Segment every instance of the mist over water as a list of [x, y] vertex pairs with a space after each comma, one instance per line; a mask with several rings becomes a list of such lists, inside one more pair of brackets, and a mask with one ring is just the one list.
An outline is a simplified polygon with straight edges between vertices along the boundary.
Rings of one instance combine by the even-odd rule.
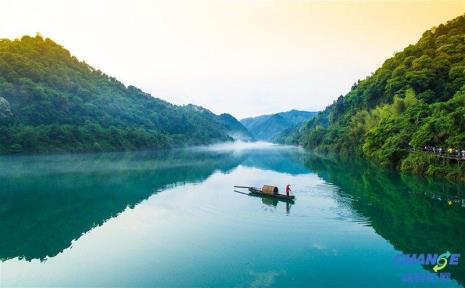
[[254, 150], [277, 149], [288, 149], [293, 148], [297, 149], [297, 147], [281, 145], [263, 141], [247, 142], [238, 140], [233, 142], [228, 142], [215, 144], [193, 148], [192, 149], [203, 151], [210, 151], [214, 152], [223, 151], [233, 151], [238, 152], [250, 150]]
[[[374, 167], [359, 159], [341, 159], [317, 156], [297, 148], [264, 143], [238, 143], [155, 152], [0, 157], [0, 286], [52, 286], [69, 287], [96, 286], [127, 287], [218, 286], [227, 287], [294, 286], [395, 287], [404, 285], [401, 279], [405, 273], [433, 273], [431, 267], [418, 265], [399, 266], [392, 263], [398, 253], [440, 253], [448, 251], [465, 255], [465, 199], [463, 186], [402, 175]], [[296, 200], [293, 204], [235, 193], [233, 185], [260, 186], [264, 184], [276, 185], [282, 190], [287, 183], [291, 183]], [[440, 287], [458, 287], [465, 282], [463, 265], [447, 267], [453, 279]], [[414, 283], [408, 286], [425, 287], [426, 283]]]

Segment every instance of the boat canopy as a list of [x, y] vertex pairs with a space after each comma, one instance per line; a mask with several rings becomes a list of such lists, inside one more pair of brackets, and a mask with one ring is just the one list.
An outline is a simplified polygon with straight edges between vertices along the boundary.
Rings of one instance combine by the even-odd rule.
[[262, 190], [263, 193], [270, 194], [278, 194], [279, 190], [278, 191], [278, 187], [269, 185], [263, 185]]

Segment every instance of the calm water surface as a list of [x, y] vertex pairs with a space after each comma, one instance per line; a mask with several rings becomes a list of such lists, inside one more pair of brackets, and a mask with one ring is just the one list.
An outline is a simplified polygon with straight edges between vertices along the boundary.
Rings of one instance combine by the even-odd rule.
[[[443, 271], [451, 274], [452, 281], [440, 282], [427, 281], [405, 282], [408, 275], [434, 275], [431, 265], [403, 265], [394, 263], [394, 257], [400, 253], [441, 253], [448, 251], [465, 255], [465, 199], [463, 186], [417, 178], [379, 169], [359, 160], [335, 159], [307, 153], [297, 148], [280, 146], [236, 147], [217, 146], [212, 148], [178, 150], [156, 153], [125, 153], [81, 155], [13, 156], [0, 157], [0, 286], [121, 287], [133, 286], [178, 287], [206, 286], [211, 287], [411, 287], [459, 287], [465, 283], [465, 256], [457, 266], [448, 266]], [[232, 185], [251, 185], [274, 184], [282, 188], [291, 182], [297, 199], [293, 205], [233, 192]]]

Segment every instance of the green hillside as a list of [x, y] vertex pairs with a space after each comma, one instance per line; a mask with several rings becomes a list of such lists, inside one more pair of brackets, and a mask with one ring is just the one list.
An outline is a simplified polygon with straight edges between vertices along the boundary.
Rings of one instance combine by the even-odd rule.
[[415, 45], [411, 45], [384, 62], [382, 66], [367, 78], [354, 84], [350, 92], [340, 97], [315, 118], [304, 125], [290, 141], [318, 151], [362, 155], [387, 166], [397, 167], [404, 171], [465, 181], [465, 165], [458, 165], [456, 160], [445, 160], [430, 152], [423, 151], [425, 146], [440, 147], [446, 152], [449, 148], [460, 151], [465, 149], [465, 16], [460, 17], [426, 31]]
[[229, 134], [228, 135], [237, 140], [250, 141], [254, 140], [253, 136], [243, 124], [230, 114], [226, 113], [224, 113], [218, 116], [220, 120], [228, 130]]
[[251, 133], [257, 140], [274, 141], [276, 137], [285, 131], [294, 127], [307, 121], [317, 114], [317, 112], [309, 112], [305, 111], [291, 110], [291, 111], [276, 113], [277, 114], [264, 115], [256, 117], [253, 117], [242, 119], [241, 122]]
[[127, 87], [113, 77], [108, 76], [75, 58], [66, 49], [50, 40], [37, 35], [36, 37], [25, 36], [16, 40], [0, 39], [0, 153], [34, 153], [70, 151], [74, 152], [89, 151], [104, 151], [165, 148], [232, 140], [230, 134], [235, 134], [239, 130], [245, 131], [244, 127], [231, 127], [229, 122], [207, 110], [193, 105], [177, 106], [156, 98], [132, 86]]

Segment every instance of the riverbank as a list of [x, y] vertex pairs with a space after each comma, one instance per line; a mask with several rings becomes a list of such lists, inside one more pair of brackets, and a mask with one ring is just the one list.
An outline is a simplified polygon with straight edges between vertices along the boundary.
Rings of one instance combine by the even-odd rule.
[[415, 151], [410, 153], [401, 163], [399, 169], [404, 172], [432, 177], [442, 178], [451, 181], [455, 181], [465, 183], [465, 162], [460, 159], [441, 157], [432, 153], [421, 151]]

